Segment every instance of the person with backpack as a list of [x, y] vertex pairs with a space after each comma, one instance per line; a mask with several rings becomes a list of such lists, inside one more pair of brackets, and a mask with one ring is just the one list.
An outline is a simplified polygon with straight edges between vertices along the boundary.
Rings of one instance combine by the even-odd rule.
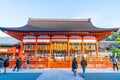
[[87, 64], [87, 61], [83, 58], [85, 57], [82, 57], [81, 64], [82, 69], [83, 73], [83, 79], [85, 77], [85, 73]]

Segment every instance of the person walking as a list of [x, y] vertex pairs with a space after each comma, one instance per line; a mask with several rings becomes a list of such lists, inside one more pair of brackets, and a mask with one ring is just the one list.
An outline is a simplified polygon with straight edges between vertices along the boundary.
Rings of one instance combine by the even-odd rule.
[[82, 58], [81, 63], [83, 74], [83, 78], [85, 77], [86, 65], [87, 67], [87, 62], [84, 58], [83, 56]]
[[74, 75], [76, 76], [78, 66], [75, 56], [72, 62], [72, 70]]
[[[1, 69], [2, 69], [3, 65], [3, 59], [1, 55], [0, 58], [0, 68]], [[2, 71], [0, 70], [0, 72]]]
[[15, 66], [13, 70], [14, 71], [15, 71], [17, 67], [17, 73], [19, 71], [21, 64], [20, 60], [18, 59], [20, 58], [17, 58], [15, 64]]
[[7, 73], [6, 69], [9, 65], [9, 57], [6, 55], [5, 55], [3, 60], [5, 61], [3, 61], [4, 73]]
[[22, 70], [22, 59], [20, 58], [19, 57], [20, 65], [19, 69]]
[[29, 56], [26, 61], [26, 66], [28, 70], [29, 68], [30, 60]]
[[119, 70], [118, 66], [118, 62], [116, 58], [116, 57], [113, 56], [112, 59], [113, 66], [113, 70], [115, 70], [115, 66], [117, 70]]

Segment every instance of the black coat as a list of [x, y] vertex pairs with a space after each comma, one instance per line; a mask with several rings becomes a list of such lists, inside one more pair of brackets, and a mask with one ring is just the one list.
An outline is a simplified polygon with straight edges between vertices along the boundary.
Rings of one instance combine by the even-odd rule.
[[21, 66], [21, 62], [18, 58], [16, 61], [16, 66]]
[[5, 59], [3, 65], [5, 66], [3, 67], [8, 67], [9, 65], [9, 59]]
[[28, 64], [30, 64], [30, 60], [28, 58], [26, 62]]
[[77, 69], [78, 65], [77, 66], [77, 61], [74, 59], [72, 62], [72, 69]]
[[4, 59], [0, 58], [0, 67], [4, 66], [3, 65], [3, 60]]

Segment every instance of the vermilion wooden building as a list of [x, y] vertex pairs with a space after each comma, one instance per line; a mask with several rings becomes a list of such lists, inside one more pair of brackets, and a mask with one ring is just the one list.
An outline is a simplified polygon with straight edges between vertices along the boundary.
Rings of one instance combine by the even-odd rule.
[[44, 64], [44, 67], [48, 68], [67, 68], [71, 67], [71, 62], [74, 57], [77, 57], [78, 63], [80, 63], [80, 60], [82, 56], [86, 56], [85, 57], [88, 62], [88, 67], [109, 67], [110, 63], [111, 64], [107, 57], [106, 58], [102, 58], [99, 56], [98, 49], [98, 42], [103, 39], [112, 34], [118, 30], [118, 28], [98, 28], [93, 25], [90, 20], [91, 19], [42, 19], [30, 18], [27, 24], [21, 27], [15, 28], [5, 28], [1, 27], [0, 29], [4, 32], [20, 40], [21, 41], [19, 55], [23, 60], [29, 56], [31, 59], [31, 67], [38, 67], [42, 66], [39, 64]]

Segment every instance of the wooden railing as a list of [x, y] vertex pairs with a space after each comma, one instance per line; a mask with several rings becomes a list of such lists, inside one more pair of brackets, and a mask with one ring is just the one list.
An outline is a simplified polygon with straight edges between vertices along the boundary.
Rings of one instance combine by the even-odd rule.
[[[30, 61], [30, 68], [71, 68], [72, 62], [70, 61]], [[110, 61], [98, 61], [100, 62], [96, 61], [87, 61], [87, 68], [112, 68], [112, 62]], [[15, 61], [10, 61], [10, 63], [9, 67], [12, 68], [15, 66]], [[26, 61], [22, 61], [22, 66], [20, 67], [25, 68], [26, 68]], [[80, 62], [78, 62], [78, 67], [81, 68]]]
[[[66, 57], [66, 60], [61, 60], [63, 59], [57, 60], [58, 59], [54, 60], [50, 60], [50, 62], [47, 57], [39, 57], [35, 59], [34, 58], [30, 58], [30, 68], [71, 68], [72, 62], [73, 57], [72, 59], [71, 57], [71, 60], [68, 60]], [[86, 66], [89, 68], [112, 68], [112, 63], [109, 59], [109, 57], [97, 57], [99, 58], [95, 57], [88, 57], [84, 58], [86, 59], [88, 65]], [[12, 68], [15, 66], [15, 60], [14, 59], [10, 59], [10, 63], [9, 67]], [[22, 66], [20, 67], [25, 68], [26, 66], [26, 59], [22, 59]], [[77, 61], [79, 66], [79, 68], [81, 68], [80, 61], [81, 61], [81, 57], [77, 57]]]

